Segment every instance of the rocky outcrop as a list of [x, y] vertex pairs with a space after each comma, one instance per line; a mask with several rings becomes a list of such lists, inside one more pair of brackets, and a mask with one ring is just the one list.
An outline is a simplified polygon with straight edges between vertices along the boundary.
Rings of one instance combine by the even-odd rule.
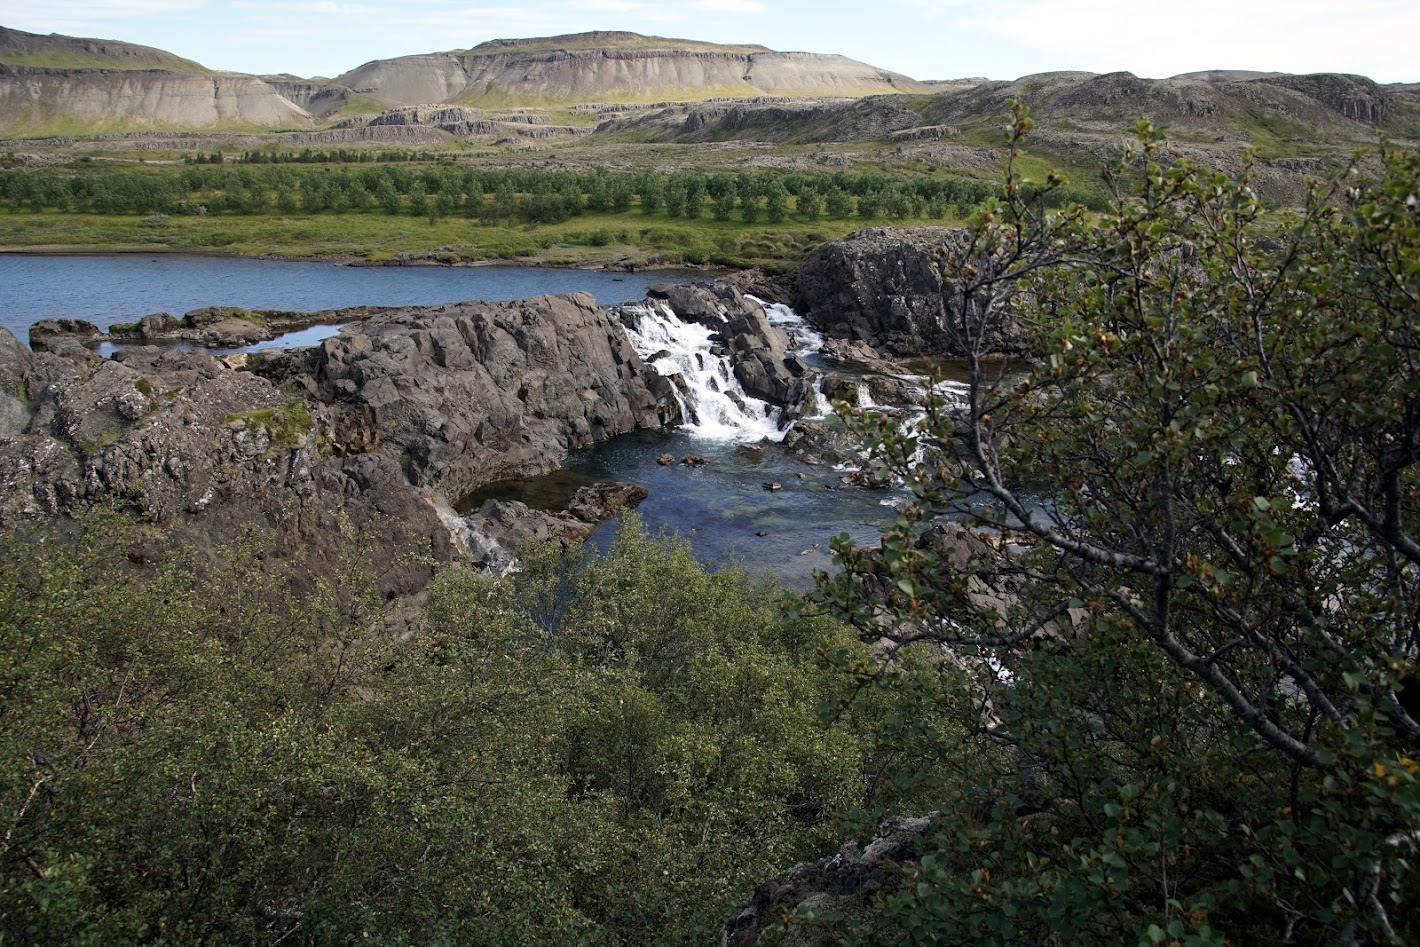
[[[876, 350], [896, 356], [954, 355], [963, 353], [963, 343], [951, 317], [953, 301], [943, 293], [942, 279], [933, 255], [935, 249], [953, 239], [952, 232], [938, 227], [913, 231], [881, 228], [859, 231], [820, 247], [800, 268], [795, 308], [810, 322], [829, 335], [865, 342]], [[1027, 344], [1023, 327], [1008, 322], [987, 342], [992, 351], [1004, 353], [1022, 352]]]
[[285, 74], [279, 75], [267, 75], [259, 77], [280, 95], [316, 117], [324, 118], [338, 112], [351, 102], [353, 95], [350, 89], [328, 81], [307, 79]]
[[[850, 841], [833, 856], [796, 866], [785, 876], [757, 885], [750, 903], [724, 926], [722, 942], [723, 947], [750, 947], [759, 943], [768, 929], [799, 910], [840, 915], [857, 930], [883, 923], [874, 917], [875, 900], [898, 889], [906, 877], [909, 864], [918, 858], [924, 834], [929, 831], [938, 814], [934, 812], [923, 818], [891, 818], [882, 823], [876, 836], [862, 849]], [[792, 928], [784, 939], [774, 939], [775, 944], [807, 944], [813, 941], [799, 940]], [[888, 943], [895, 939], [886, 931], [879, 931]]]
[[513, 567], [521, 550], [532, 544], [554, 542], [565, 548], [586, 540], [599, 524], [639, 505], [649, 495], [646, 489], [630, 483], [598, 483], [579, 487], [562, 511], [535, 510], [521, 501], [488, 499], [474, 513], [451, 525], [464, 544], [467, 557], [473, 562], [495, 572], [504, 572]]
[[[207, 546], [254, 528], [276, 534], [285, 555], [335, 562], [343, 520], [374, 530], [383, 550], [374, 561], [390, 594], [416, 590], [428, 579], [428, 561], [457, 554], [454, 536], [498, 560], [521, 541], [536, 538], [580, 541], [601, 520], [640, 501], [645, 491], [630, 485], [601, 485], [581, 490], [563, 512], [542, 513], [499, 502], [480, 510], [480, 523], [454, 522], [449, 504], [486, 482], [547, 472], [559, 465], [567, 451], [638, 430], [663, 427], [681, 419], [675, 382], [645, 364], [630, 342], [619, 310], [603, 310], [589, 293], [496, 303], [470, 302], [423, 308], [360, 309], [311, 314], [265, 313], [217, 307], [195, 310], [180, 319], [158, 312], [107, 336], [79, 319], [37, 323], [30, 352], [9, 336], [0, 337], [0, 519], [77, 516], [98, 505], [119, 502], [171, 533]], [[805, 385], [761, 308], [726, 284], [661, 288], [665, 305], [717, 329], [720, 349], [757, 396], [783, 404]], [[306, 350], [268, 351], [229, 360], [172, 346], [126, 345], [107, 360], [93, 353], [94, 341], [130, 339], [220, 346], [296, 318], [346, 324], [343, 333]]]
[[31, 325], [29, 332], [30, 347], [36, 351], [51, 351], [72, 341], [91, 347], [104, 342], [158, 344], [186, 343], [217, 349], [249, 346], [317, 325], [342, 325], [385, 312], [398, 307], [357, 307], [309, 312], [274, 310], [250, 310], [238, 307], [202, 307], [177, 318], [169, 313], [153, 313], [131, 323], [113, 323], [105, 331], [89, 321], [68, 318], [41, 320]]
[[643, 364], [616, 320], [588, 293], [496, 303], [465, 302], [429, 309], [403, 309], [377, 316], [297, 357], [299, 365], [275, 357], [263, 372], [284, 374], [330, 406], [336, 448], [354, 452], [379, 451], [397, 458], [410, 482], [453, 499], [488, 481], [553, 470], [567, 451], [640, 429], [658, 428], [679, 419], [671, 383]]
[[303, 560], [303, 575], [328, 574], [342, 556], [342, 522], [355, 522], [370, 535], [370, 562], [383, 595], [415, 592], [428, 580], [431, 560], [450, 558], [454, 549], [432, 506], [406, 485], [397, 459], [376, 454], [335, 458], [324, 448], [324, 410], [254, 374], [234, 371], [205, 353], [135, 346], [101, 360], [73, 341], [58, 340], [49, 352], [26, 353], [7, 332], [0, 337], [0, 523], [35, 517], [77, 516], [99, 505], [119, 504], [164, 530], [168, 542], [190, 542], [203, 549], [253, 530], [269, 539], [275, 556]]

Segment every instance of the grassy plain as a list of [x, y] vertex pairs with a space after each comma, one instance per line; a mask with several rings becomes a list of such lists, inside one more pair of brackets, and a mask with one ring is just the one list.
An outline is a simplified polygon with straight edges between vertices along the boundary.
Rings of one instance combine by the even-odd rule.
[[[370, 262], [414, 260], [454, 263], [495, 260], [574, 266], [708, 265], [735, 268], [763, 266], [773, 269], [794, 264], [823, 243], [852, 231], [886, 222], [851, 219], [749, 224], [736, 220], [670, 218], [667, 214], [585, 214], [562, 223], [485, 225], [460, 217], [429, 219], [369, 212], [336, 214], [171, 216], [155, 223], [141, 215], [104, 215], [0, 210], [0, 249], [34, 252], [214, 252], [266, 257], [347, 259]], [[893, 220], [893, 225], [951, 224], [945, 220]]]

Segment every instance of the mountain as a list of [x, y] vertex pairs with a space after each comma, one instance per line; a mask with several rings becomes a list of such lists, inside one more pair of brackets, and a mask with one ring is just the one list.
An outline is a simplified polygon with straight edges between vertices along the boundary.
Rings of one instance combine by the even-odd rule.
[[7, 137], [153, 129], [307, 127], [315, 122], [311, 114], [259, 77], [214, 71], [197, 63], [154, 48], [108, 40], [36, 34], [0, 27], [0, 134]]
[[112, 40], [71, 37], [58, 34], [39, 35], [0, 26], [0, 65], [72, 70], [92, 69], [115, 70], [160, 70], [182, 74], [213, 75], [212, 71], [195, 62], [159, 49]]
[[121, 131], [304, 128], [329, 118], [371, 115], [389, 108], [442, 105], [485, 108], [703, 100], [720, 97], [852, 97], [889, 93], [926, 93], [930, 87], [904, 76], [836, 55], [774, 51], [758, 45], [731, 46], [621, 32], [595, 32], [542, 38], [493, 40], [468, 49], [371, 61], [332, 80], [283, 75], [259, 76], [217, 72], [162, 50], [117, 41], [34, 34], [0, 27], [0, 134], [10, 137]]
[[593, 32], [535, 39], [495, 40], [464, 50], [372, 61], [337, 78], [335, 83], [391, 107], [445, 103], [489, 106], [643, 102], [753, 96], [848, 97], [897, 92], [923, 93], [928, 87], [907, 77], [840, 56], [798, 52], [777, 52], [761, 46], [729, 46], [621, 32]]

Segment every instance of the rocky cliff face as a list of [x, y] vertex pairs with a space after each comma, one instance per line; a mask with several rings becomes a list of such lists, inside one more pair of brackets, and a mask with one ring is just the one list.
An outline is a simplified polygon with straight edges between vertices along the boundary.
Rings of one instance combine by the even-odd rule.
[[469, 105], [484, 101], [528, 103], [646, 101], [732, 95], [857, 96], [890, 92], [923, 92], [926, 88], [908, 78], [836, 55], [776, 52], [759, 47], [725, 47], [625, 33], [598, 33], [519, 41], [494, 41], [467, 51], [428, 54], [370, 62], [337, 78], [336, 82], [384, 103], [399, 106], [458, 101]]
[[224, 126], [303, 127], [313, 124], [313, 116], [271, 84], [255, 76], [218, 73], [165, 51], [116, 41], [36, 34], [0, 28], [0, 129], [8, 136], [71, 130], [77, 126], [91, 132], [140, 128], [207, 128]]
[[[952, 232], [941, 228], [914, 230], [876, 228], [857, 232], [821, 247], [799, 269], [795, 308], [810, 322], [831, 336], [864, 342], [883, 353], [896, 356], [963, 354], [962, 341], [956, 334], [932, 250], [953, 238]], [[1026, 343], [1022, 327], [1009, 326], [989, 341], [992, 349], [1000, 353], [1022, 352]]]
[[331, 406], [336, 442], [345, 449], [397, 455], [410, 483], [453, 499], [489, 480], [546, 472], [558, 464], [566, 451], [644, 428], [658, 428], [678, 419], [670, 382], [643, 365], [615, 318], [584, 293], [503, 303], [459, 303], [431, 310], [405, 310], [377, 317], [310, 350], [293, 377]]
[[160, 70], [61, 69], [0, 65], [0, 115], [7, 135], [79, 125], [92, 131], [134, 127], [203, 128], [217, 126], [248, 125], [295, 128], [313, 124], [313, 116], [281, 95], [263, 80], [249, 76], [209, 76], [181, 74]]

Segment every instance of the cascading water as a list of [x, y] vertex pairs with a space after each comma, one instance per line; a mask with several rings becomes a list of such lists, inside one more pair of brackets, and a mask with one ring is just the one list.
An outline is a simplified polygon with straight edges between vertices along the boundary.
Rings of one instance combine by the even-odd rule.
[[729, 357], [715, 352], [714, 330], [701, 324], [680, 321], [664, 303], [649, 302], [625, 307], [623, 311], [634, 316], [634, 326], [626, 328], [627, 335], [638, 354], [660, 374], [679, 380], [676, 385], [683, 421], [681, 430], [693, 436], [710, 440], [740, 443], [782, 440], [785, 432], [780, 429], [781, 410], [747, 394], [736, 378]]
[[806, 320], [787, 305], [768, 302], [747, 294], [746, 298], [758, 304], [762, 307], [769, 322], [783, 331], [789, 340], [788, 348], [789, 354], [801, 357], [818, 355], [825, 344], [825, 338], [809, 325]]

